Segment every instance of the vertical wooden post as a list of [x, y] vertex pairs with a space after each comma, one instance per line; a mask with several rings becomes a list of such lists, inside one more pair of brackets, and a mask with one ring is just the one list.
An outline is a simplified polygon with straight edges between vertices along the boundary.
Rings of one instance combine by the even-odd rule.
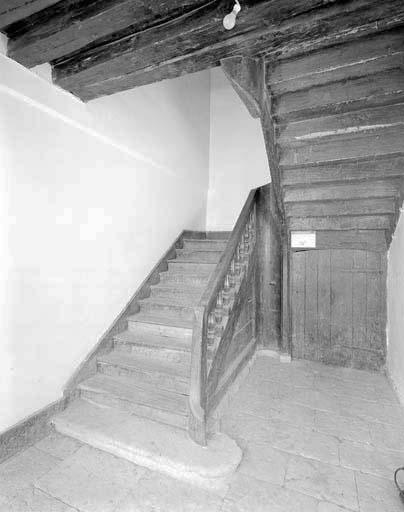
[[282, 259], [282, 342], [281, 351], [291, 355], [290, 330], [291, 315], [290, 304], [290, 257], [289, 240], [285, 238], [283, 242]]

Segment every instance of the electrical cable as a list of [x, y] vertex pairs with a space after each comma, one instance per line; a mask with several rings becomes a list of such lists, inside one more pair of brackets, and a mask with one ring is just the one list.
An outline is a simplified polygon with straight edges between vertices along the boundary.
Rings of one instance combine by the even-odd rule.
[[404, 489], [401, 489], [398, 483], [397, 477], [398, 473], [402, 471], [404, 472], [404, 467], [401, 467], [396, 470], [394, 474], [394, 481], [397, 488], [399, 492], [399, 495], [404, 506]]

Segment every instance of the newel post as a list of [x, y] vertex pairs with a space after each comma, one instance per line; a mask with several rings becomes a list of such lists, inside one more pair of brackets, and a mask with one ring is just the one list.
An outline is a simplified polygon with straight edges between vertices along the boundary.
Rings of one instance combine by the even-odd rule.
[[188, 431], [191, 439], [202, 446], [206, 446], [207, 442], [206, 437], [206, 421], [205, 404], [207, 363], [206, 348], [203, 338], [204, 333], [205, 311], [205, 307], [196, 307], [194, 310], [194, 322], [192, 339], [191, 362], [190, 385]]

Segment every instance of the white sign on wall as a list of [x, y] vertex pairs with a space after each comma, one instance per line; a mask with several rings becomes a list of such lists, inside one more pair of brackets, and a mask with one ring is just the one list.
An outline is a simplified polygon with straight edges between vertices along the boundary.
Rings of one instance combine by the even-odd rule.
[[291, 231], [291, 248], [316, 248], [316, 232], [302, 231]]

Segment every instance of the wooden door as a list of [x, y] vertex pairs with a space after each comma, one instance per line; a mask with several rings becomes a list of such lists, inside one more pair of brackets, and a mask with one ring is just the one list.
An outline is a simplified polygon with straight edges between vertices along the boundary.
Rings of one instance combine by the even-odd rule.
[[331, 249], [293, 252], [291, 256], [291, 289], [292, 357], [302, 358], [359, 368], [377, 369], [384, 365], [386, 348], [386, 257], [384, 253], [345, 249]]

